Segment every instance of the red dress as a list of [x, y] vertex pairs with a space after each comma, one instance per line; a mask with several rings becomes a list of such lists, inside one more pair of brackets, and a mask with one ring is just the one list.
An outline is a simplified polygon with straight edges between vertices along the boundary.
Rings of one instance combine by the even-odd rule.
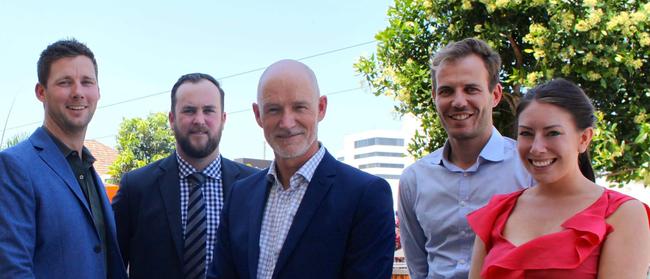
[[[634, 198], [606, 188], [601, 197], [588, 207], [565, 221], [562, 225], [562, 231], [541, 236], [518, 246], [514, 245], [504, 238], [502, 234], [507, 220], [523, 190], [508, 194], [494, 196], [487, 205], [469, 214], [467, 218], [470, 225], [475, 232], [485, 244], [486, 254], [480, 276], [485, 279], [497, 278], [501, 279], [516, 278], [565, 278], [572, 279], [597, 278], [598, 262], [601, 248], [606, 236], [614, 229], [604, 221], [623, 203]], [[646, 205], [646, 211], [650, 219], [650, 208]]]

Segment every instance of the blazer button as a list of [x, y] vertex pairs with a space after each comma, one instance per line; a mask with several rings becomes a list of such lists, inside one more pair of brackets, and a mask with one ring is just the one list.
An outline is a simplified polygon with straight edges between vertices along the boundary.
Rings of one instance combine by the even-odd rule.
[[100, 253], [101, 251], [101, 247], [99, 245], [95, 245], [93, 249], [95, 253]]

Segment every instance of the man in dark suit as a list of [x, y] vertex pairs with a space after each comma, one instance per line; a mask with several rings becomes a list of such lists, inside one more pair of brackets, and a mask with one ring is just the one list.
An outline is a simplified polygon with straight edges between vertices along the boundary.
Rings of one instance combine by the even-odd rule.
[[176, 152], [170, 156], [124, 175], [120, 183], [120, 188], [113, 201], [113, 207], [117, 224], [118, 239], [125, 265], [128, 265], [130, 278], [205, 278], [206, 267], [212, 260], [217, 227], [226, 192], [232, 183], [255, 172], [255, 169], [231, 161], [221, 156], [218, 147], [227, 114], [223, 111], [224, 93], [217, 81], [207, 74], [195, 73], [181, 76], [171, 90], [171, 110], [169, 120], [176, 139]]
[[95, 159], [83, 145], [87, 127], [94, 113], [100, 96], [97, 77], [97, 64], [92, 51], [83, 44], [73, 39], [58, 41], [50, 45], [42, 52], [38, 62], [38, 82], [35, 88], [36, 97], [43, 103], [45, 115], [43, 126], [39, 128], [26, 140], [0, 153], [0, 278], [127, 278], [117, 243], [113, 215], [102, 182], [92, 165]]
[[391, 278], [395, 236], [392, 200], [390, 188], [386, 181], [353, 168], [335, 160], [317, 140], [317, 124], [326, 116], [327, 98], [320, 95], [315, 75], [305, 64], [291, 60], [282, 60], [272, 65], [264, 72], [258, 85], [257, 103], [252, 105], [257, 122], [262, 127], [267, 141], [274, 151], [275, 158], [270, 168], [240, 181], [232, 187], [229, 199], [224, 207], [219, 230], [214, 262], [207, 277], [224, 279], [237, 278], [263, 279], [272, 278]]

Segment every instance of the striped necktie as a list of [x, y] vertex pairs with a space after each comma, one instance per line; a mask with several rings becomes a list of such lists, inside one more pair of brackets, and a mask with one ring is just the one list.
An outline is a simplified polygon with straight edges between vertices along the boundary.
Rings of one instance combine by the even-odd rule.
[[184, 244], [184, 279], [205, 278], [206, 260], [207, 223], [205, 202], [201, 188], [206, 179], [204, 173], [196, 172], [191, 174], [187, 177], [190, 185], [187, 219]]

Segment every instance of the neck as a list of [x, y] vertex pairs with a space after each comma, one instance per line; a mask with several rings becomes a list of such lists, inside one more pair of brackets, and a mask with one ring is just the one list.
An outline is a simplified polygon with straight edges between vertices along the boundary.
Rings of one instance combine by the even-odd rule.
[[77, 132], [72, 133], [65, 131], [61, 129], [56, 125], [46, 121], [43, 126], [54, 136], [65, 145], [72, 150], [76, 151], [81, 157], [86, 130], [85, 128]]
[[585, 177], [578, 171], [572, 171], [562, 178], [550, 183], [540, 183], [534, 188], [536, 194], [550, 197], [557, 196], [566, 197], [590, 193], [597, 189], [602, 188]]
[[202, 158], [197, 158], [189, 156], [177, 145], [176, 149], [179, 154], [183, 160], [184, 160], [188, 163], [198, 171], [200, 172], [202, 171], [215, 160], [219, 155], [219, 149], [217, 148], [210, 154], [209, 155]]
[[275, 159], [276, 171], [283, 186], [286, 190], [289, 186], [290, 178], [317, 152], [319, 148], [316, 140], [313, 145], [309, 148], [305, 154], [295, 157], [291, 158], [283, 158], [275, 154]]
[[472, 166], [477, 160], [480, 153], [490, 139], [492, 133], [491, 131], [484, 136], [468, 139], [461, 139], [449, 138], [450, 150], [448, 156], [448, 160], [453, 163], [457, 166], [463, 169], [466, 169]]

